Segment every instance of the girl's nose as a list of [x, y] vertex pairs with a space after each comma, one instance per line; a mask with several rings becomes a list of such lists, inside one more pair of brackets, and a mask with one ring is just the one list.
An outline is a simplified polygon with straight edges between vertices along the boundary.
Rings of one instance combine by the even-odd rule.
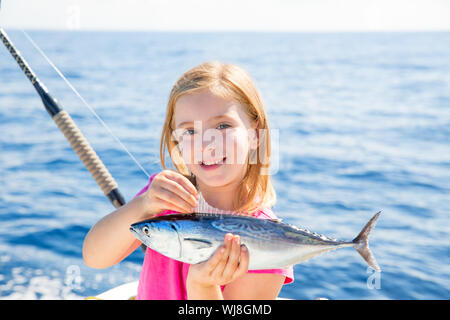
[[204, 143], [203, 146], [203, 152], [210, 152], [215, 150], [216, 149], [216, 145], [215, 141], [211, 142], [207, 141], [209, 142]]

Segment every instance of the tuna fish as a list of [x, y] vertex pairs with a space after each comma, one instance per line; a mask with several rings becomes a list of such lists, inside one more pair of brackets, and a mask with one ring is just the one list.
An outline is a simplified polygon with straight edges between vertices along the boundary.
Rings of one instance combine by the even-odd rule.
[[130, 229], [139, 240], [148, 247], [170, 258], [190, 264], [200, 263], [209, 259], [219, 246], [223, 244], [224, 236], [228, 233], [240, 236], [241, 244], [246, 246], [250, 256], [249, 269], [269, 269], [282, 268], [300, 263], [320, 254], [343, 247], [353, 247], [375, 271], [381, 271], [369, 247], [368, 236], [381, 212], [377, 212], [368, 222], [356, 238], [351, 241], [343, 241], [329, 238], [307, 230], [275, 220], [263, 219], [240, 215], [198, 213], [188, 214], [175, 214], [160, 216], [132, 224]]

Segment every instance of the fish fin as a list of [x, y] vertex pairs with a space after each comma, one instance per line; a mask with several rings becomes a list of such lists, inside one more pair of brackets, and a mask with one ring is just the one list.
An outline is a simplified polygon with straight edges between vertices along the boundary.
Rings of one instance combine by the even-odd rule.
[[376, 222], [381, 212], [381, 211], [377, 212], [364, 227], [357, 237], [353, 241], [354, 247], [357, 251], [363, 258], [368, 264], [371, 267], [378, 272], [382, 271], [381, 270], [376, 261], [369, 247], [368, 237]]
[[204, 239], [192, 238], [184, 238], [184, 241], [186, 241], [191, 244], [194, 248], [199, 249], [209, 248], [212, 247], [213, 243], [209, 241]]

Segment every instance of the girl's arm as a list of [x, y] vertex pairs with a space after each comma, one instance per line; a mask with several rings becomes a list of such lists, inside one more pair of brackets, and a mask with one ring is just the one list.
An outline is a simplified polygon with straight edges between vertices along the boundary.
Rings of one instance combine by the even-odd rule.
[[186, 213], [193, 212], [193, 207], [197, 206], [197, 191], [190, 181], [179, 173], [169, 170], [165, 170], [154, 177], [147, 191], [136, 197], [128, 203], [103, 218], [93, 226], [85, 238], [83, 245], [83, 259], [88, 266], [95, 268], [106, 268], [115, 264], [121, 261], [131, 253], [140, 245], [140, 241], [135, 238], [129, 230], [130, 224], [146, 219], [150, 218], [166, 210], [171, 210]]
[[131, 253], [140, 245], [140, 241], [134, 237], [129, 230], [129, 226], [133, 223], [139, 221], [146, 211], [146, 199], [142, 195], [135, 198], [126, 204], [103, 218], [94, 225], [84, 239], [83, 248], [83, 258], [87, 266], [95, 268], [107, 268], [119, 262]]
[[[187, 289], [188, 299], [201, 299], [210, 300], [233, 299], [275, 299], [278, 295], [286, 276], [277, 274], [251, 274], [247, 273], [248, 269], [249, 256], [245, 246], [239, 246], [239, 236], [234, 236], [228, 233], [225, 237], [224, 243], [208, 261], [190, 266], [187, 281]], [[221, 285], [226, 285], [223, 294], [220, 288]]]

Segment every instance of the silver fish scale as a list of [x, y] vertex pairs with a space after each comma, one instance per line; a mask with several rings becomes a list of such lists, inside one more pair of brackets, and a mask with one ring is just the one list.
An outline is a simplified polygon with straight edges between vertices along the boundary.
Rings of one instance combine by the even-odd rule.
[[[282, 228], [273, 228], [268, 226], [268, 224], [280, 222], [276, 220], [268, 220], [262, 219], [257, 221], [260, 223], [255, 223], [255, 221], [251, 221], [248, 219], [255, 219], [243, 216], [242, 219], [218, 219], [211, 222], [212, 226], [221, 231], [244, 235], [248, 237], [262, 239], [269, 239], [282, 238], [287, 240], [283, 237], [287, 236], [290, 238], [302, 238], [306, 236], [308, 237], [303, 240], [308, 242], [316, 240], [333, 241], [324, 235], [320, 235], [316, 233], [312, 233], [308, 230], [299, 228], [295, 226], [287, 224], [284, 224]], [[302, 233], [298, 233], [299, 230]]]
[[261, 223], [250, 223], [243, 219], [221, 219], [212, 221], [211, 225], [217, 229], [225, 232], [236, 233], [244, 233], [248, 236], [255, 237], [265, 237], [272, 236], [280, 234], [277, 229], [267, 228], [264, 224], [270, 220], [260, 220]]

